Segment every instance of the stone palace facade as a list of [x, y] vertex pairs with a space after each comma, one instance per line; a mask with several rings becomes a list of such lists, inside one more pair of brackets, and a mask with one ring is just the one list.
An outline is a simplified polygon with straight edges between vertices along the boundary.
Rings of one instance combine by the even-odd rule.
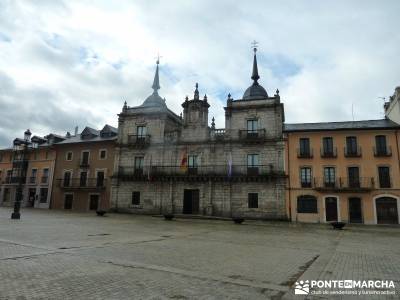
[[209, 104], [206, 96], [200, 97], [197, 83], [194, 93], [193, 99], [186, 98], [182, 105], [184, 114], [180, 116], [169, 110], [164, 99], [159, 96], [159, 80], [158, 61], [152, 88], [153, 92], [140, 106], [130, 107], [125, 104], [119, 116], [118, 135], [110, 206], [117, 211], [150, 214], [194, 214], [214, 216], [281, 219], [287, 218], [285, 203], [284, 141], [283, 136], [284, 111], [278, 91], [271, 98], [258, 82], [259, 78], [255, 50], [252, 77], [253, 83], [245, 92], [242, 98], [235, 100], [228, 96], [225, 111], [225, 129], [215, 129], [214, 118], [209, 126]]

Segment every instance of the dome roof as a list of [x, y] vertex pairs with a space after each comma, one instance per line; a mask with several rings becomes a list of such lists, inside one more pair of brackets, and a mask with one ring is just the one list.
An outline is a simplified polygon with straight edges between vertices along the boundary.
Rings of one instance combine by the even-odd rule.
[[249, 87], [248, 87], [243, 95], [242, 99], [245, 100], [250, 100], [263, 99], [268, 98], [268, 95], [266, 91], [258, 82], [258, 80], [260, 77], [258, 73], [257, 61], [256, 54], [256, 48], [254, 48], [254, 49], [253, 69], [251, 79], [253, 79], [253, 84]]
[[149, 97], [148, 96], [144, 102], [143, 101], [142, 107], [166, 107], [166, 104], [164, 99], [160, 97], [157, 91], [154, 91]]
[[152, 86], [153, 92], [150, 96], [148, 96], [141, 106], [142, 107], [152, 107], [167, 108], [165, 100], [159, 96], [158, 91], [160, 89], [159, 80], [159, 71], [158, 67], [159, 63], [158, 59], [156, 63], [157, 64], [153, 84]]
[[268, 95], [266, 91], [261, 85], [257, 84], [254, 84], [249, 87], [248, 87], [243, 95], [242, 99], [246, 100], [261, 99], [268, 98]]

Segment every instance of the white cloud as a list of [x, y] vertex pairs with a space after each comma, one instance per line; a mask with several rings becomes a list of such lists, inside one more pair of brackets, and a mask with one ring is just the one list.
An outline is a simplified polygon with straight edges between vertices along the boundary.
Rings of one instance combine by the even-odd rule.
[[301, 122], [346, 120], [351, 119], [351, 107], [353, 102], [356, 120], [382, 117], [382, 102], [378, 97], [389, 96], [400, 82], [399, 76], [400, 62], [398, 55], [400, 48], [399, 19], [397, 15], [400, 5], [398, 1], [373, 2], [343, 1], [328, 2], [314, 1], [251, 1], [242, 3], [229, 1], [95, 1], [40, 1], [1, 1], [0, 6], [0, 69], [2, 73], [0, 96], [0, 146], [6, 146], [28, 126], [36, 135], [53, 131], [61, 133], [73, 129], [74, 125], [100, 127], [106, 122], [117, 126], [117, 116], [125, 99], [131, 106], [140, 104], [150, 94], [157, 52], [161, 51], [161, 95], [167, 99], [167, 105], [179, 115], [185, 95], [192, 96], [195, 82], [199, 82], [201, 95], [207, 93], [210, 104], [210, 119], [215, 114], [218, 128], [224, 126], [223, 106], [229, 91], [236, 98], [240, 98], [250, 82], [252, 55], [249, 43], [254, 39], [259, 41], [259, 67], [261, 82], [271, 96], [278, 87], [285, 106], [286, 122]]

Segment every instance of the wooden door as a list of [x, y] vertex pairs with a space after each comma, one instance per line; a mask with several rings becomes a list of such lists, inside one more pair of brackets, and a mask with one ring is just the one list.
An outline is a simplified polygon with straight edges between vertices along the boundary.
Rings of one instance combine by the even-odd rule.
[[337, 198], [335, 197], [328, 197], [326, 198], [325, 199], [325, 204], [326, 216], [326, 220], [327, 222], [336, 221], [338, 220], [337, 201]]

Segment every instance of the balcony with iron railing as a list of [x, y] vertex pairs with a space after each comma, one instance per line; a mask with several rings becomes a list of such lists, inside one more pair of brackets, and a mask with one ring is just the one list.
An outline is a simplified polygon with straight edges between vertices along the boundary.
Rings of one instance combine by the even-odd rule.
[[264, 129], [258, 129], [256, 130], [239, 130], [239, 139], [243, 141], [255, 142], [265, 140], [266, 138], [266, 130]]
[[7, 176], [4, 181], [4, 184], [19, 184], [21, 180], [23, 185], [24, 184], [26, 183], [26, 177], [24, 176], [20, 177], [14, 176]]
[[35, 184], [36, 182], [36, 177], [32, 176], [30, 178], [29, 176], [29, 181], [27, 181], [31, 184]]
[[303, 149], [297, 148], [297, 157], [300, 158], [313, 158], [313, 149], [311, 148], [307, 149]]
[[172, 166], [144, 166], [143, 168], [127, 167], [119, 167], [118, 172], [113, 176], [125, 180], [162, 180], [168, 178], [192, 179], [197, 178], [217, 178], [227, 180], [238, 178], [268, 178], [280, 176], [285, 176], [283, 172], [275, 172], [272, 165], [260, 165], [256, 166], [238, 165], [233, 165], [230, 167], [227, 165], [217, 165], [211, 166], [207, 165], [205, 166], [190, 167]]
[[312, 185], [317, 190], [326, 191], [349, 192], [353, 191], [356, 192], [366, 192], [371, 190], [375, 188], [375, 183], [373, 177], [363, 177], [355, 178], [343, 177], [339, 177], [334, 179], [320, 178], [314, 178]]
[[388, 157], [392, 156], [392, 151], [391, 146], [388, 146], [384, 147], [373, 147], [374, 155], [376, 157]]
[[128, 135], [127, 143], [129, 146], [138, 147], [145, 147], [149, 145], [150, 143], [150, 135]]
[[57, 179], [57, 187], [65, 189], [105, 189], [106, 185], [106, 179], [98, 178], [68, 178], [70, 179], [64, 178], [66, 179]]
[[361, 147], [359, 146], [355, 147], [344, 147], [344, 156], [347, 157], [361, 157], [362, 155]]
[[336, 158], [337, 156], [337, 148], [335, 147], [331, 148], [321, 148], [320, 150], [321, 158]]
[[48, 176], [42, 176], [41, 179], [41, 184], [48, 184], [48, 178], [49, 180]]
[[85, 169], [89, 168], [90, 166], [90, 165], [88, 160], [81, 160], [79, 163], [79, 167]]

